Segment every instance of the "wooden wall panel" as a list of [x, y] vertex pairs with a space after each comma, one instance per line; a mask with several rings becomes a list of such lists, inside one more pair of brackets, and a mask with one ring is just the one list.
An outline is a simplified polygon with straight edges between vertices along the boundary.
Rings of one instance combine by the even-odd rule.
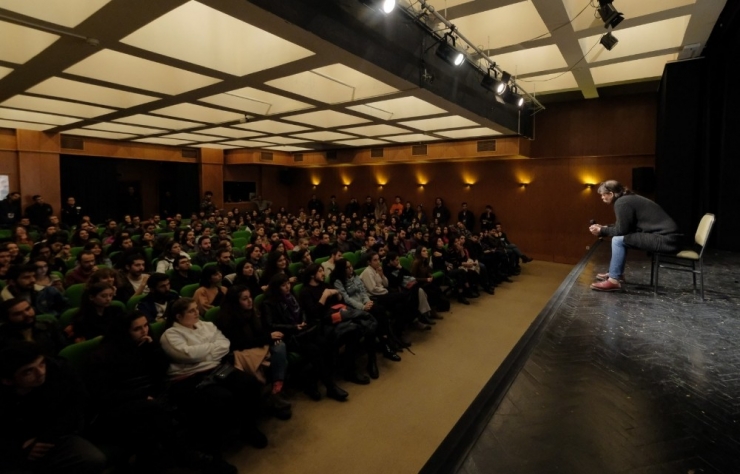
[[[437, 196], [443, 197], [452, 214], [456, 216], [462, 202], [467, 202], [470, 209], [478, 216], [490, 203], [511, 239], [534, 258], [567, 263], [576, 263], [595, 239], [587, 232], [589, 220], [594, 219], [601, 223], [611, 223], [614, 219], [612, 208], [602, 204], [595, 190], [586, 188], [585, 183], [613, 178], [630, 184], [632, 167], [653, 165], [654, 157], [649, 155], [623, 158], [604, 157], [594, 158], [575, 157], [533, 160], [506, 160], [473, 162], [319, 168], [302, 170], [290, 192], [290, 210], [295, 211], [306, 204], [313, 192], [326, 203], [332, 194], [336, 194], [340, 205], [344, 206], [353, 196], [362, 202], [368, 194], [375, 199], [381, 195], [391, 202], [396, 194], [416, 205], [421, 203], [429, 213]], [[520, 186], [521, 182], [530, 183], [525, 187]], [[273, 195], [265, 194], [272, 200]], [[426, 183], [423, 188], [418, 183]]]
[[17, 152], [11, 151], [0, 150], [0, 174], [9, 176], [9, 192], [18, 191], [19, 189], [19, 180], [18, 157]]
[[32, 203], [32, 196], [36, 194], [42, 195], [43, 199], [54, 208], [55, 214], [59, 214], [61, 207], [60, 162], [58, 153], [19, 152], [18, 162], [19, 190], [21, 197], [23, 209]]
[[562, 103], [549, 104], [546, 110], [536, 115], [536, 125], [535, 140], [531, 142], [531, 157], [608, 156], [651, 155], [655, 153], [657, 101], [657, 94], [641, 94], [637, 95]]
[[224, 166], [221, 164], [201, 163], [199, 167], [200, 189], [201, 199], [206, 191], [211, 191], [213, 194], [213, 202], [217, 208], [221, 208], [223, 206], [224, 196], [223, 197]]

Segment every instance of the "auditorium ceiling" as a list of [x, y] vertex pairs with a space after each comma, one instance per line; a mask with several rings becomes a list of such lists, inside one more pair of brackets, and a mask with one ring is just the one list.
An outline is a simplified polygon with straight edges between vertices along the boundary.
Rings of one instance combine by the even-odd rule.
[[[383, 68], [249, 2], [229, 0], [0, 0], [0, 127], [48, 131], [81, 136], [185, 147], [252, 148], [290, 152], [343, 147], [362, 147], [517, 134], [515, 130], [500, 125]], [[619, 41], [609, 52], [598, 42], [606, 30], [591, 0], [431, 0], [429, 4], [492, 61], [515, 77], [516, 84], [538, 102], [562, 95], [591, 99], [610, 86], [652, 82], [661, 76], [665, 62], [699, 55], [724, 5], [725, 0], [614, 0], [613, 6], [626, 17], [612, 33]], [[417, 2], [400, 2], [393, 14], [403, 8], [444, 34], [445, 25]], [[467, 50], [469, 63], [486, 64], [476, 52]]]

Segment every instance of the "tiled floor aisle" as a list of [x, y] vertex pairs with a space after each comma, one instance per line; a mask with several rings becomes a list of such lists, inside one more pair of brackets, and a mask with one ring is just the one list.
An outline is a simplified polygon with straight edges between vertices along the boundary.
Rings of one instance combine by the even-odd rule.
[[709, 251], [705, 257], [707, 301], [703, 303], [691, 293], [691, 275], [677, 272], [661, 272], [659, 296], [654, 298], [649, 282], [649, 261], [642, 252], [632, 252], [625, 275], [631, 282], [624, 293], [598, 293], [588, 288], [595, 273], [607, 270], [610, 252], [608, 242], [598, 248], [552, 320], [497, 411], [463, 463], [460, 474], [521, 473], [740, 473], [740, 255]]

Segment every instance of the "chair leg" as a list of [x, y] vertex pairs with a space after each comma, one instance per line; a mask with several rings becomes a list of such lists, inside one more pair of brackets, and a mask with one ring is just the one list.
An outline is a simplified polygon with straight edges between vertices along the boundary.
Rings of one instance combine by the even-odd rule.
[[660, 266], [659, 261], [659, 256], [656, 252], [656, 254], [654, 254], [654, 287], [653, 286], [654, 291], [654, 295], [657, 295], [658, 282], [659, 278], [659, 270]]
[[704, 292], [703, 269], [703, 262], [701, 258], [699, 261], [700, 285], [700, 292], [702, 301], [706, 300], [705, 299]]
[[696, 262], [694, 261], [692, 261], [692, 269], [693, 289], [693, 293], [695, 296], [696, 290]]
[[654, 277], [655, 267], [656, 257], [654, 252], [651, 256], [651, 273], [650, 286], [653, 286], [654, 282]]

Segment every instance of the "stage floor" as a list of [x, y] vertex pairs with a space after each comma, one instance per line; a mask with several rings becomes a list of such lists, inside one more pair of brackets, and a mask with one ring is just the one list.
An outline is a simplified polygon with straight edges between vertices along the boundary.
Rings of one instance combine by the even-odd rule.
[[707, 250], [705, 257], [706, 302], [693, 295], [690, 273], [661, 271], [658, 297], [653, 295], [650, 281], [650, 262], [643, 251], [629, 254], [624, 293], [601, 293], [588, 289], [596, 273], [607, 271], [610, 255], [609, 242], [603, 242], [593, 253], [538, 338], [533, 341], [532, 351], [479, 437], [458, 462], [458, 472], [466, 474], [517, 473], [740, 473], [740, 254]]

